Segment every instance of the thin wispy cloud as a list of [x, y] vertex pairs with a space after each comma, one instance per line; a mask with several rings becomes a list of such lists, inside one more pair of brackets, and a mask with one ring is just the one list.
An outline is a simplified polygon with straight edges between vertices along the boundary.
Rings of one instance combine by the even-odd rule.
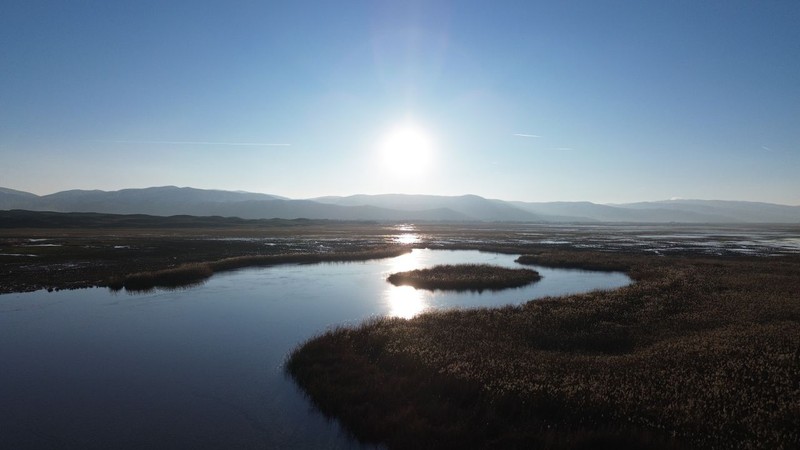
[[97, 142], [106, 143], [129, 144], [158, 145], [197, 145], [220, 146], [240, 146], [263, 147], [281, 147], [292, 146], [288, 143], [268, 143], [246, 142], [226, 142], [204, 141], [180, 141], [158, 140], [98, 140]]
[[766, 146], [761, 146], [762, 149], [770, 152], [773, 152], [774, 150]]
[[542, 136], [538, 135], [532, 134], [514, 133], [513, 136], [529, 138], [539, 138]]

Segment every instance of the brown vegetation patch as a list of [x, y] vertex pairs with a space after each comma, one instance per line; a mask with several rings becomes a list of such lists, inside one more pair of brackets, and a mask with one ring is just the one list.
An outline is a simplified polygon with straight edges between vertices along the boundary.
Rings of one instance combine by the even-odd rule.
[[432, 290], [481, 290], [486, 289], [497, 290], [523, 286], [542, 279], [539, 273], [530, 269], [515, 269], [483, 264], [461, 264], [457, 265], [438, 265], [433, 267], [391, 274], [386, 280], [395, 285], [408, 285], [417, 288]]
[[116, 278], [109, 281], [109, 288], [116, 290], [124, 288], [130, 291], [144, 291], [152, 289], [155, 287], [170, 288], [175, 288], [189, 286], [200, 283], [213, 275], [213, 271], [209, 264], [197, 263], [186, 264], [173, 268], [156, 271], [141, 272], [128, 275], [122, 278]]
[[176, 288], [190, 286], [204, 281], [215, 273], [249, 267], [262, 267], [283, 264], [308, 264], [324, 262], [336, 262], [359, 261], [399, 256], [412, 250], [408, 247], [394, 246], [351, 252], [325, 253], [304, 253], [269, 255], [252, 255], [227, 258], [211, 262], [201, 263], [190, 263], [171, 268], [153, 271], [140, 272], [110, 279], [107, 284], [109, 288], [116, 290], [124, 288], [130, 291], [144, 291], [156, 288]]
[[628, 267], [637, 283], [617, 290], [533, 301], [521, 306], [426, 313], [410, 320], [378, 319], [355, 328], [339, 328], [311, 340], [291, 354], [286, 369], [322, 411], [337, 418], [360, 440], [386, 443], [391, 448], [458, 446], [475, 447], [573, 447], [607, 445], [633, 447], [671, 446], [705, 448], [796, 448], [800, 441], [800, 257], [746, 258], [665, 257], [569, 251], [538, 255], [535, 262], [542, 265], [548, 258], [566, 267], [565, 255], [573, 258], [569, 267]]

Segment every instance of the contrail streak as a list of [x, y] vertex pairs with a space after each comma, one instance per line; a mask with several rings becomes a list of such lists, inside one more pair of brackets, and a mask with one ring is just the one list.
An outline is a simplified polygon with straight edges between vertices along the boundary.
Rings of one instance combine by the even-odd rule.
[[242, 142], [221, 142], [199, 141], [172, 141], [150, 140], [106, 140], [102, 141], [95, 141], [98, 142], [128, 144], [154, 144], [177, 145], [200, 145], [223, 146], [259, 146], [263, 147], [274, 146], [278, 146], [283, 147], [292, 145], [287, 143], [264, 143]]

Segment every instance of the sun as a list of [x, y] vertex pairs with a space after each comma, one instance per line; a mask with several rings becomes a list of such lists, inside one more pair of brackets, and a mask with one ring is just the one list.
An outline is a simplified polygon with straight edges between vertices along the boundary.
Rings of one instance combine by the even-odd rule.
[[421, 127], [415, 124], [406, 123], [393, 127], [385, 136], [380, 144], [380, 151], [384, 166], [391, 173], [397, 176], [404, 177], [418, 176], [425, 173], [431, 164], [433, 149], [433, 143], [429, 134]]

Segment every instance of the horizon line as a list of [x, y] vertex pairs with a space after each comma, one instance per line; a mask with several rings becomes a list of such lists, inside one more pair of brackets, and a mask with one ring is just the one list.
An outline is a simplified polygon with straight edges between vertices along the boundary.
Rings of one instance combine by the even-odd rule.
[[780, 203], [774, 201], [756, 200], [727, 200], [711, 198], [679, 197], [673, 197], [654, 200], [640, 200], [623, 202], [617, 201], [606, 202], [586, 200], [508, 200], [471, 193], [445, 195], [447, 194], [414, 194], [395, 192], [387, 192], [375, 194], [355, 193], [357, 194], [337, 195], [330, 194], [322, 195], [292, 197], [280, 194], [273, 194], [236, 189], [200, 188], [189, 186], [163, 185], [154, 185], [145, 187], [120, 188], [111, 190], [95, 189], [64, 189], [45, 194], [36, 194], [32, 192], [0, 186], [0, 190], [4, 189], [33, 195], [40, 197], [70, 191], [87, 191], [116, 192], [123, 190], [141, 190], [155, 188], [167, 188], [172, 187], [180, 189], [184, 188], [209, 191], [220, 191], [267, 195], [277, 197], [281, 197], [288, 200], [312, 200], [327, 197], [338, 197], [343, 198], [360, 195], [369, 196], [395, 195], [414, 196], [451, 197], [476, 196], [489, 200], [497, 200], [505, 202], [540, 203], [577, 203], [588, 202], [598, 205], [613, 206], [640, 203], [654, 203], [674, 201], [709, 201], [732, 202], [761, 203], [793, 207], [800, 207], [800, 204]]

